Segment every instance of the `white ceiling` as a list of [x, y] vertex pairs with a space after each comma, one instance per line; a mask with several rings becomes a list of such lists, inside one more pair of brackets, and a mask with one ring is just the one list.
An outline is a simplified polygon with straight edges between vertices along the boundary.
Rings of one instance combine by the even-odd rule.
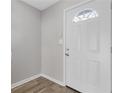
[[49, 7], [59, 1], [61, 0], [20, 0], [32, 6], [33, 7], [34, 7], [42, 11], [43, 10]]

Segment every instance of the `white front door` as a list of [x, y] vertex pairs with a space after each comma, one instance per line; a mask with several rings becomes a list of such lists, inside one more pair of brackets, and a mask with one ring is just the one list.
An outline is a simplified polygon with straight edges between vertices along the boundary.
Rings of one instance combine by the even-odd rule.
[[83, 93], [110, 93], [111, 91], [111, 0], [91, 0], [88, 2], [71, 9], [66, 11], [65, 14], [65, 30], [66, 52], [66, 80], [67, 86], [71, 87]]

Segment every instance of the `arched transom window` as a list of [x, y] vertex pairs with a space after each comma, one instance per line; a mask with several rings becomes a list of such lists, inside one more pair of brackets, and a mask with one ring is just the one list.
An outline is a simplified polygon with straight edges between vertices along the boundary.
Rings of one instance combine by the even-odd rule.
[[98, 14], [95, 10], [91, 9], [85, 9], [81, 11], [73, 18], [73, 22], [75, 23], [86, 20], [98, 17]]

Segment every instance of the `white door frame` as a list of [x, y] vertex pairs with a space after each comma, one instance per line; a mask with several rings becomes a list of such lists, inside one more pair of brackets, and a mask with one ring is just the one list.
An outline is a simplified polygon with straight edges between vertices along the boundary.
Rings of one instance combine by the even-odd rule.
[[[65, 27], [66, 23], [66, 12], [67, 12], [72, 9], [75, 8], [76, 8], [86, 3], [94, 1], [95, 0], [87, 0], [83, 1], [68, 8], [64, 9], [63, 22], [63, 82], [65, 86], [67, 85], [66, 80], [66, 58], [65, 54], [66, 44], [66, 36], [65, 38], [66, 34], [66, 25]], [[111, 32], [111, 47], [112, 45], [112, 30]], [[112, 71], [111, 72], [111, 81], [112, 79]], [[111, 62], [112, 60], [112, 54], [111, 56]], [[112, 64], [112, 62], [110, 63]], [[110, 68], [112, 69], [112, 67]], [[112, 0], [111, 1], [112, 3]], [[112, 17], [111, 16], [111, 18], [112, 18]], [[112, 27], [111, 26], [111, 28], [112, 28]], [[111, 49], [111, 51], [112, 51], [112, 50]], [[111, 65], [111, 66], [112, 66], [113, 65]], [[112, 88], [112, 85], [111, 86]]]
[[65, 86], [67, 85], [66, 82], [66, 58], [65, 54], [66, 44], [66, 36], [65, 38], [66, 32], [66, 25], [65, 27], [66, 23], [66, 12], [67, 12], [72, 9], [75, 8], [76, 8], [86, 3], [94, 1], [95, 0], [86, 0], [84, 1], [83, 1], [68, 8], [64, 9], [63, 22], [63, 29], [64, 27], [63, 32], [63, 80], [64, 78], [63, 82]]

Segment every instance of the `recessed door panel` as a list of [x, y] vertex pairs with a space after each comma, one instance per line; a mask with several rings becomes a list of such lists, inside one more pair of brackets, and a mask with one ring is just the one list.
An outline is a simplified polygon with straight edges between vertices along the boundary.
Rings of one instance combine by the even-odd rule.
[[100, 50], [100, 21], [96, 19], [97, 20], [93, 19], [95, 20], [91, 20], [87, 22], [87, 47], [90, 53], [91, 52], [99, 52]]
[[95, 87], [98, 87], [100, 83], [100, 79], [99, 81], [100, 77], [100, 62], [95, 60], [88, 60], [87, 63], [87, 69], [88, 69], [87, 74], [88, 76], [87, 77], [88, 81], [87, 79], [88, 83], [89, 84], [90, 84]]

